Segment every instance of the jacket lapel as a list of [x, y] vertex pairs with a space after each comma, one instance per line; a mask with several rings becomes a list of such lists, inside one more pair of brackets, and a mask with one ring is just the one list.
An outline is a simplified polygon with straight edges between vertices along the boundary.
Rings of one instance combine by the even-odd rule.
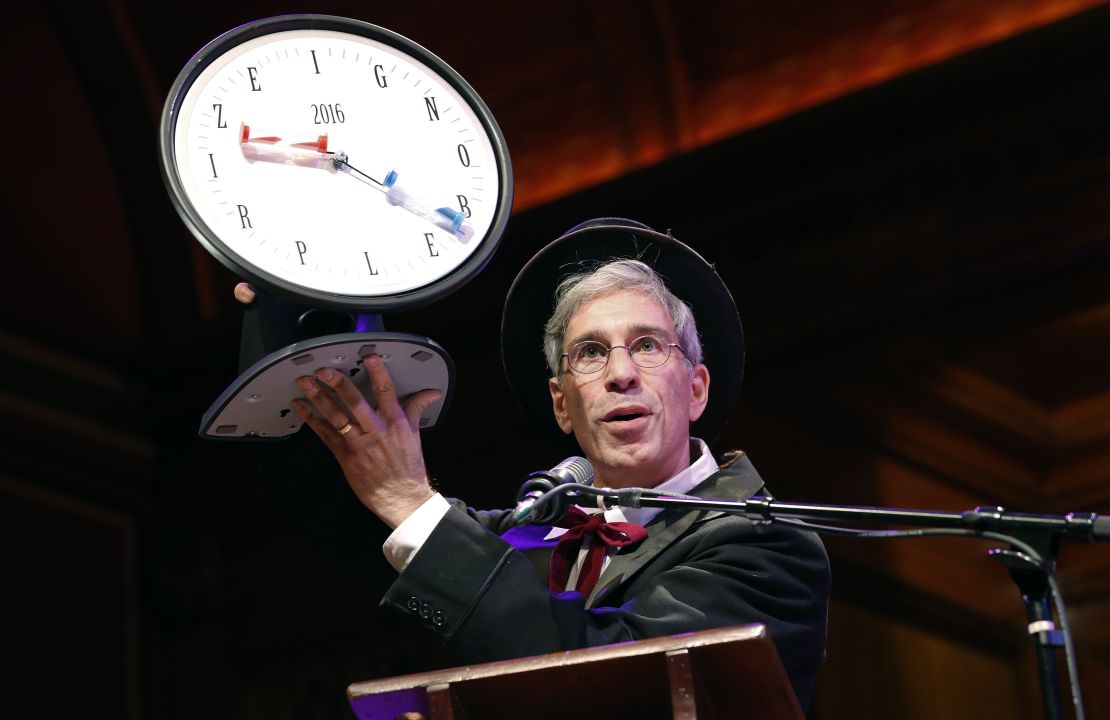
[[[724, 515], [721, 511], [684, 511], [680, 509], [665, 509], [647, 524], [648, 538], [631, 550], [614, 555], [587, 600], [586, 607], [592, 607], [607, 594], [631, 577], [685, 533], [696, 521], [705, 520]], [[763, 488], [763, 482], [746, 455], [742, 455], [695, 487], [689, 494], [697, 497], [711, 499], [745, 500]]]

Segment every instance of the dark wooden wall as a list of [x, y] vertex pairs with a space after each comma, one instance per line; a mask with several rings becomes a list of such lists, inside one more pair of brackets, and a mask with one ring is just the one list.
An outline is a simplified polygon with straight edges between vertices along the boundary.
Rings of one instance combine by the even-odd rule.
[[[444, 490], [485, 506], [507, 503], [524, 474], [562, 459], [525, 426], [499, 370], [498, 324], [502, 299], [516, 271], [545, 243], [583, 218], [616, 213], [669, 229], [716, 264], [737, 298], [749, 342], [749, 368], [739, 407], [717, 448], [744, 447], [782, 500], [960, 510], [983, 504], [1044, 513], [1110, 510], [1110, 43], [1110, 11], [1093, 3], [939, 3], [946, 19], [986, 28], [990, 6], [1020, 32], [825, 95], [805, 69], [859, 55], [872, 29], [937, 26], [929, 2], [804, 4], [773, 12], [748, 4], [653, 4], [644, 14], [624, 3], [546, 7], [547, 34], [513, 15], [507, 4], [414, 3], [416, 10], [363, 9], [348, 3], [319, 8], [393, 26], [454, 62], [486, 98], [508, 135], [523, 193], [499, 252], [481, 276], [445, 303], [389, 318], [389, 328], [428, 335], [447, 348], [458, 366], [459, 390], [446, 425], [425, 437], [429, 466]], [[190, 52], [237, 22], [295, 8], [265, 2], [232, 9], [206, 2], [173, 9], [109, 0], [66, 10], [55, 4], [21, 6], [3, 31], [5, 104], [0, 329], [0, 545], [5, 713], [18, 718], [344, 718], [347, 683], [453, 664], [456, 660], [376, 607], [392, 576], [379, 551], [386, 530], [357, 505], [316, 445], [294, 448], [309, 469], [300, 480], [267, 475], [247, 448], [195, 439], [199, 416], [236, 373], [240, 314], [229, 294], [234, 281], [184, 231], [162, 187], [155, 153], [157, 121], [165, 91]], [[829, 650], [812, 717], [1040, 717], [1036, 677], [1020, 599], [1002, 567], [985, 556], [992, 543], [959, 539], [831, 540], [834, 581]], [[1110, 554], [1105, 546], [1067, 544], [1057, 571], [1074, 631], [1089, 718], [1110, 715]], [[792, 86], [806, 91], [769, 115], [723, 103], [726, 71], [749, 80], [750, 97], [764, 100]], [[604, 172], [590, 173], [566, 153], [616, 145]], [[592, 99], [588, 110], [556, 112], [562, 92]], [[503, 44], [471, 46], [465, 27], [488, 39], [496, 21]], [[727, 132], [713, 128], [713, 97], [732, 114]], [[765, 54], [740, 59], [723, 51], [741, 40]], [[659, 89], [641, 79], [662, 66], [671, 78]], [[600, 89], [586, 90], [595, 67], [608, 68]], [[570, 67], [553, 63], [569, 46], [579, 53]], [[774, 22], [804, 16], [793, 35]], [[772, 88], [763, 64], [786, 79]], [[444, 22], [418, 23], [421, 8]]]

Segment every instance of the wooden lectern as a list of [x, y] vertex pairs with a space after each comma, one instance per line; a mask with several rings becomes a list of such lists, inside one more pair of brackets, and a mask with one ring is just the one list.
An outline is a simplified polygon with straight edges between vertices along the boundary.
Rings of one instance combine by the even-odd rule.
[[704, 720], [742, 718], [803, 719], [803, 715], [777, 653], [763, 625], [752, 624], [482, 664], [352, 684], [348, 690], [349, 702], [359, 720], [389, 720], [421, 718], [428, 720], [565, 720], [569, 717]]

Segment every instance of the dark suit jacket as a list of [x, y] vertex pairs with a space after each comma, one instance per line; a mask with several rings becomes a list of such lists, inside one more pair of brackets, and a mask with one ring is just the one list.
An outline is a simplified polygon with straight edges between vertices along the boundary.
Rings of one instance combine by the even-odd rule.
[[[382, 600], [384, 604], [417, 617], [449, 645], [475, 661], [490, 661], [746, 623], [763, 622], [775, 643], [802, 707], [808, 708], [816, 672], [824, 656], [830, 573], [825, 549], [815, 534], [785, 526], [757, 527], [747, 519], [714, 511], [663, 510], [648, 525], [648, 539], [614, 556], [588, 599], [575, 591], [554, 595], [547, 590], [547, 560], [554, 542], [541, 542], [549, 527], [532, 526], [503, 534], [509, 511], [476, 512], [456, 502]], [[690, 494], [713, 499], [746, 499], [764, 487], [749, 459], [742, 456], [698, 485]]]

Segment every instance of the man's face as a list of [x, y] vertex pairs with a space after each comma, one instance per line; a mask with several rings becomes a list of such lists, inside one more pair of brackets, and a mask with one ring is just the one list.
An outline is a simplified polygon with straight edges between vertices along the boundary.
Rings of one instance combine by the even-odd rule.
[[[570, 370], [563, 359], [561, 387], [553, 378], [549, 383], [556, 420], [563, 432], [572, 432], [596, 471], [596, 485], [611, 487], [655, 487], [689, 465], [689, 426], [704, 410], [708, 396], [709, 376], [706, 366], [699, 364], [689, 373], [682, 350], [673, 347], [668, 362], [656, 368], [642, 368], [633, 363], [625, 348], [612, 349], [604, 369], [587, 375]], [[565, 332], [563, 352], [582, 340], [598, 340], [607, 346], [624, 345], [639, 337], [650, 333], [669, 343], [679, 342], [668, 313], [659, 302], [639, 292], [615, 291], [581, 305], [572, 316]]]

